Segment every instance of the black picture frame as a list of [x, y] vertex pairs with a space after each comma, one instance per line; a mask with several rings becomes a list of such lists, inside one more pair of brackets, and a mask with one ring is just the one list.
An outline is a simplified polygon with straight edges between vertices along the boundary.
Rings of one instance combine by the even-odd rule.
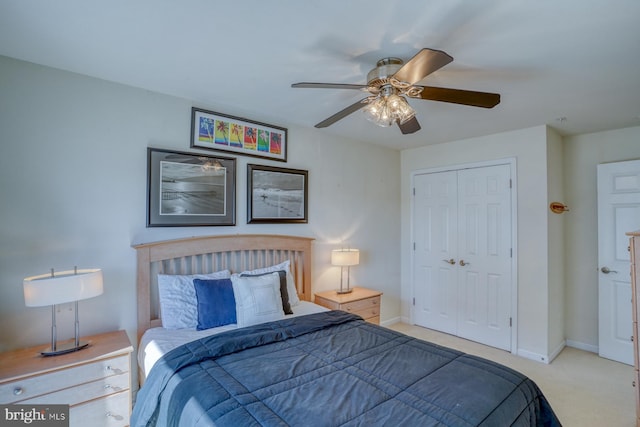
[[199, 148], [256, 157], [285, 162], [287, 161], [287, 153], [288, 141], [286, 128], [281, 127], [203, 109], [192, 107], [190, 146], [194, 148]]
[[210, 226], [235, 226], [236, 194], [236, 158], [231, 158], [147, 147], [147, 166], [148, 175], [147, 196], [147, 227]]
[[284, 168], [253, 164], [247, 164], [247, 223], [308, 223], [308, 170]]

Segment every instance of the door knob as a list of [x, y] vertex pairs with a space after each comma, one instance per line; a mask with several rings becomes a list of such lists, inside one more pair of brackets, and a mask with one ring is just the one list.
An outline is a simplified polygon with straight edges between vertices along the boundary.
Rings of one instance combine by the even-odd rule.
[[600, 271], [605, 274], [614, 273], [618, 273], [618, 272], [614, 270], [610, 270], [607, 266], [605, 266], [601, 268]]
[[455, 264], [455, 260], [453, 258], [448, 260], [445, 259], [441, 260], [449, 264], [453, 265]]
[[470, 265], [470, 263], [468, 262], [465, 263], [464, 260], [461, 259], [459, 262], [460, 267], [461, 266]]

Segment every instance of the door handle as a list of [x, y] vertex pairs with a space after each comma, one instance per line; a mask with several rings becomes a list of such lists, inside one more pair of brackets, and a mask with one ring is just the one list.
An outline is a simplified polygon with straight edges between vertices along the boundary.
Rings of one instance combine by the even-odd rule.
[[618, 273], [618, 272], [614, 270], [610, 270], [607, 266], [605, 266], [601, 268], [600, 271], [605, 274], [614, 273]]
[[444, 259], [442, 261], [447, 263], [453, 265], [455, 264], [455, 260], [453, 258], [448, 260]]
[[470, 265], [470, 263], [468, 262], [465, 263], [465, 261], [461, 259], [459, 262], [459, 265], [462, 266]]

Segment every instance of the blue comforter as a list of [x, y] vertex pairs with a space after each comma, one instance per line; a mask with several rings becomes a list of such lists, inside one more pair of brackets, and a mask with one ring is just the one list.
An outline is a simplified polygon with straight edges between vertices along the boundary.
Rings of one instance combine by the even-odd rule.
[[170, 352], [155, 365], [137, 397], [131, 420], [131, 426], [376, 426], [560, 426], [559, 422], [545, 398], [534, 382], [518, 372], [496, 363], [423, 341], [365, 322], [360, 317], [339, 311], [331, 311], [243, 328], [191, 342]]

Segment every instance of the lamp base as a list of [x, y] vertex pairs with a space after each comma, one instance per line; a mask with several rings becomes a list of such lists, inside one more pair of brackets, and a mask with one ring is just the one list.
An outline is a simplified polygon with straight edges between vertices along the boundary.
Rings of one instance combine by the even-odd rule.
[[343, 290], [336, 290], [337, 294], [347, 294], [352, 292], [354, 290], [352, 289], [345, 289]]
[[81, 342], [76, 346], [74, 341], [66, 344], [56, 345], [56, 351], [49, 348], [42, 352], [41, 351], [41, 355], [45, 357], [54, 356], [70, 353], [81, 350], [88, 347], [90, 343], [86, 342], [85, 343]]

